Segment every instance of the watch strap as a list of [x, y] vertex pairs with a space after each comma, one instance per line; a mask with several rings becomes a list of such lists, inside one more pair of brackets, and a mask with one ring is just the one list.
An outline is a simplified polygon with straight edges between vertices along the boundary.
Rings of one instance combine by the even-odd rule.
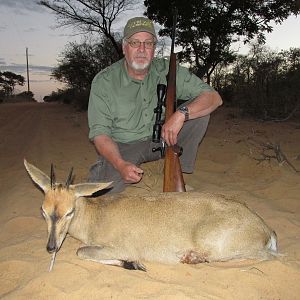
[[181, 106], [183, 107], [179, 107], [178, 110], [180, 112], [183, 114], [184, 114], [185, 118], [185, 121], [189, 120], [189, 111], [187, 106]]

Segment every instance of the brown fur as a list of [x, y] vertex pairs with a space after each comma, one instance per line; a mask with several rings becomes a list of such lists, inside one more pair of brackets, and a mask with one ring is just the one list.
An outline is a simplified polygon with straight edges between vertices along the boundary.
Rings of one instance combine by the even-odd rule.
[[[25, 161], [26, 168], [31, 177], [45, 192], [45, 199], [42, 207], [48, 224], [48, 230], [50, 234], [53, 224], [53, 214], [57, 217], [55, 231], [56, 251], [59, 249], [67, 233], [88, 245], [98, 247], [86, 247], [78, 249], [78, 255], [82, 258], [120, 266], [129, 265], [123, 261], [132, 262], [142, 260], [155, 261], [165, 263], [196, 263], [250, 258], [259, 259], [268, 259], [277, 251], [277, 241], [275, 232], [267, 226], [261, 218], [243, 204], [229, 199], [221, 195], [202, 193], [162, 193], [154, 195], [139, 196], [129, 195], [104, 196], [94, 199], [81, 197], [89, 195], [109, 185], [100, 183], [71, 185], [68, 189], [63, 187], [52, 190], [48, 182], [47, 176], [38, 169]], [[129, 268], [143, 269], [142, 265], [135, 262]]]

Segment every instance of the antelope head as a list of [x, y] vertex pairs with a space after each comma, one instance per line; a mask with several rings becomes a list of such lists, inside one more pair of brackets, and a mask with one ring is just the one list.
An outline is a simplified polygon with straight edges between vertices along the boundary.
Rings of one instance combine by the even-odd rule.
[[75, 213], [76, 201], [79, 197], [89, 196], [96, 192], [111, 186], [111, 182], [107, 183], [92, 183], [72, 184], [72, 168], [65, 184], [57, 183], [56, 184], [53, 166], [51, 164], [51, 175], [49, 178], [47, 175], [24, 159], [24, 165], [31, 178], [45, 193], [45, 197], [41, 207], [41, 212], [47, 224], [48, 230], [48, 234], [47, 251], [50, 253], [57, 252], [60, 248], [67, 233], [70, 225]]

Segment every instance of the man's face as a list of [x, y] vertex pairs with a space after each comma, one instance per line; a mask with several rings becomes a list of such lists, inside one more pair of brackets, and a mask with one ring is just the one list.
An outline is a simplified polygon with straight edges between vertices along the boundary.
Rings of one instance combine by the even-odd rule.
[[135, 71], [142, 71], [147, 70], [154, 56], [155, 50], [155, 45], [156, 41], [154, 36], [147, 32], [138, 32], [133, 35], [129, 38], [123, 43], [123, 51], [125, 58], [127, 62], [127, 66]]

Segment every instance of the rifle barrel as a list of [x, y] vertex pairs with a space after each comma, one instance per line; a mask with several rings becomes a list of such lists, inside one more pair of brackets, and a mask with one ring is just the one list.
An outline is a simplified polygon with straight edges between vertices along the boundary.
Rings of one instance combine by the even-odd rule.
[[[179, 154], [171, 147], [167, 147], [165, 154], [164, 177], [163, 192], [185, 192], [185, 186], [183, 177], [179, 158]], [[165, 122], [171, 117], [174, 112], [176, 108], [176, 54], [171, 52], [170, 60], [167, 89], [166, 96], [166, 101]]]

